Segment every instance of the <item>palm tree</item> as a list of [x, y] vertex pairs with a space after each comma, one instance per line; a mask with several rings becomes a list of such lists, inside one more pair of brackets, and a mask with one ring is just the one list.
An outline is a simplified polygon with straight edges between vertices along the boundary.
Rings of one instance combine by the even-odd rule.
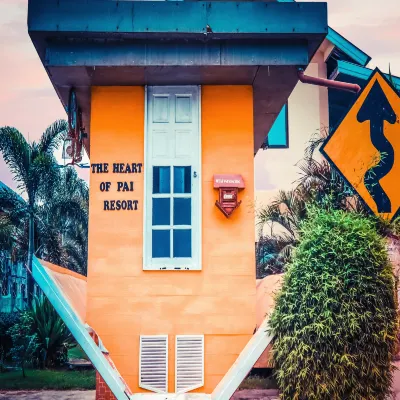
[[[61, 143], [68, 129], [68, 123], [63, 120], [58, 120], [49, 126], [42, 135], [38, 142], [29, 143], [17, 129], [10, 127], [0, 128], [0, 150], [6, 163], [10, 169], [21, 193], [26, 196], [26, 200], [21, 198], [8, 188], [0, 189], [0, 209], [5, 213], [8, 220], [15, 227], [15, 231], [20, 232], [28, 231], [28, 246], [26, 258], [28, 271], [32, 271], [32, 264], [35, 247], [35, 220], [38, 216], [38, 209], [41, 203], [45, 201], [46, 193], [51, 193], [57, 181], [59, 174], [53, 152]], [[33, 280], [29, 272], [27, 286], [29, 304], [33, 298]]]
[[[298, 243], [300, 222], [307, 217], [307, 204], [316, 204], [320, 207], [365, 213], [366, 211], [362, 203], [343, 179], [330, 165], [325, 159], [318, 159], [313, 155], [326, 138], [314, 135], [311, 139], [309, 145], [305, 150], [304, 158], [297, 164], [300, 170], [300, 177], [295, 188], [290, 191], [281, 191], [274, 201], [258, 213], [260, 236], [257, 248], [257, 276], [262, 277], [268, 274], [281, 273], [292, 255], [292, 251]], [[264, 233], [266, 225], [269, 229], [268, 234]]]
[[[290, 258], [292, 250], [298, 244], [298, 231], [300, 222], [306, 217], [306, 197], [304, 192], [300, 187], [290, 191], [280, 191], [277, 197], [265, 208], [261, 209], [257, 216], [258, 217], [259, 235], [260, 237], [257, 248], [257, 277], [262, 277], [266, 274], [282, 273], [284, 266]], [[265, 233], [266, 228], [269, 230]]]

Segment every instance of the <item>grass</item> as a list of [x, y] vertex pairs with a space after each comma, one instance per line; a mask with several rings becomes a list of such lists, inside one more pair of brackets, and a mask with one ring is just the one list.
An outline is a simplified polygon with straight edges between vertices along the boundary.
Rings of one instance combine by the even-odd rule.
[[[21, 371], [16, 371], [0, 373], [0, 390], [68, 390], [72, 389], [85, 390], [95, 390], [95, 370], [72, 371], [68, 370], [38, 370], [26, 369], [26, 378], [23, 378]], [[261, 376], [249, 376], [240, 385], [239, 389], [276, 389], [277, 385], [273, 376], [259, 377]]]
[[95, 389], [95, 370], [85, 371], [53, 370], [38, 370], [26, 369], [26, 378], [23, 379], [21, 371], [16, 371], [0, 373], [0, 390], [40, 390], [44, 389], [51, 390], [67, 390], [72, 389], [91, 390]]

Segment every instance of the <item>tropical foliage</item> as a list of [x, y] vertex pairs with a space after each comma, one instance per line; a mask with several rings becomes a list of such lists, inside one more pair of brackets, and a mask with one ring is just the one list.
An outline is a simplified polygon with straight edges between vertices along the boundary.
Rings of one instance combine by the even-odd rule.
[[364, 206], [343, 179], [330, 165], [325, 159], [315, 157], [315, 153], [325, 138], [319, 135], [312, 138], [305, 152], [304, 158], [297, 164], [299, 168], [299, 177], [296, 187], [291, 191], [281, 191], [275, 200], [265, 208], [261, 209], [258, 214], [260, 236], [257, 248], [257, 276], [261, 278], [269, 274], [282, 273], [286, 265], [290, 260], [293, 248], [299, 243], [299, 226], [302, 221], [307, 218], [308, 212], [307, 204], [314, 204], [322, 208], [335, 209], [365, 213]]
[[30, 313], [33, 322], [32, 324], [32, 328], [36, 335], [39, 349], [39, 357], [43, 367], [53, 367], [62, 364], [66, 361], [68, 349], [73, 341], [71, 334], [60, 317], [46, 297], [35, 297], [33, 309]]
[[[18, 249], [26, 256], [28, 269], [32, 271], [32, 262], [35, 246], [35, 221], [38, 217], [37, 208], [40, 203], [44, 201], [46, 193], [51, 193], [57, 180], [57, 170], [53, 152], [60, 144], [67, 130], [67, 123], [63, 121], [57, 121], [46, 129], [38, 142], [29, 143], [18, 129], [10, 127], [0, 128], [0, 150], [6, 163], [10, 169], [19, 190], [26, 196], [26, 201], [10, 190], [4, 189], [0, 190], [0, 208], [7, 213], [2, 227], [9, 229], [15, 228], [15, 241], [19, 244]], [[28, 298], [32, 300], [33, 292], [33, 281], [29, 274], [28, 285]], [[29, 240], [23, 240], [25, 236]]]
[[[77, 174], [73, 167], [59, 168], [53, 153], [64, 138], [69, 125], [64, 121], [55, 121], [43, 134], [38, 142], [29, 143], [17, 129], [8, 127], [0, 128], [0, 150], [18, 186], [21, 196], [5, 186], [0, 188], [0, 251], [9, 252], [13, 261], [22, 261], [27, 264], [28, 271], [32, 269], [33, 255], [83, 274], [87, 272], [88, 201], [89, 199], [88, 186]], [[11, 355], [14, 361], [23, 368], [27, 362], [44, 367], [51, 367], [61, 364], [66, 360], [68, 349], [72, 342], [72, 338], [67, 328], [47, 299], [41, 296], [34, 297], [31, 274], [28, 272], [28, 307], [10, 327], [7, 317], [3, 325], [8, 327], [1, 332], [3, 347], [2, 355]], [[12, 341], [11, 351], [8, 350]]]
[[[0, 150], [6, 163], [9, 167], [18, 186], [21, 196], [6, 187], [0, 189], [0, 249], [10, 251], [15, 258], [26, 261], [27, 269], [32, 270], [32, 258], [34, 254], [46, 260], [72, 269], [86, 275], [87, 238], [88, 188], [85, 182], [79, 179], [73, 167], [59, 169], [53, 153], [64, 138], [68, 128], [67, 121], [60, 120], [49, 126], [43, 134], [38, 142], [29, 143], [19, 131], [14, 128], [8, 127], [0, 128]], [[30, 274], [28, 274], [28, 302], [31, 303], [33, 298], [33, 282]]]
[[356, 400], [369, 399], [384, 400], [390, 391], [392, 376], [392, 356], [395, 349], [398, 326], [395, 296], [395, 282], [384, 239], [377, 232], [375, 222], [358, 214], [335, 209], [327, 209], [313, 206], [307, 208], [308, 218], [300, 223], [298, 245], [286, 270], [282, 291], [276, 299], [276, 307], [269, 322], [276, 338], [274, 345], [274, 359], [277, 380], [282, 392], [282, 399], [299, 400]]
[[261, 234], [257, 248], [257, 275], [259, 278], [267, 274], [280, 273], [290, 258], [292, 250], [298, 243], [298, 234], [299, 224], [306, 216], [305, 201], [299, 187], [291, 191], [280, 191], [278, 196], [266, 208], [261, 210], [258, 216], [260, 223], [261, 229], [268, 225], [268, 232]]

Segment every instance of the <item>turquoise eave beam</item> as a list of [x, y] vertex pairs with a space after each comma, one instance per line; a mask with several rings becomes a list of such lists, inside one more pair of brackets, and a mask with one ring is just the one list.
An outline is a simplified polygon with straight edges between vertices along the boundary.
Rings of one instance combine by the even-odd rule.
[[198, 41], [183, 41], [179, 42], [173, 41], [151, 43], [147, 42], [121, 43], [52, 43], [47, 46], [44, 65], [48, 67], [68, 67], [91, 66], [118, 67], [127, 66], [131, 67], [162, 66], [186, 66], [190, 67], [211, 66], [257, 66], [266, 65], [271, 66], [286, 65], [307, 65], [309, 60], [308, 51], [308, 43], [304, 41], [296, 41], [284, 43], [273, 41], [228, 41], [224, 40], [205, 43]]

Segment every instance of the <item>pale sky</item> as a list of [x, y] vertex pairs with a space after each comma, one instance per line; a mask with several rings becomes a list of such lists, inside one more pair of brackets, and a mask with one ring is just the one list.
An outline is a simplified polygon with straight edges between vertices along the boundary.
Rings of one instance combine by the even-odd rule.
[[[10, 125], [15, 127], [31, 139], [37, 139], [45, 128], [56, 119], [67, 117], [34, 48], [27, 33], [26, 19], [27, 15], [27, 0], [0, 0], [0, 47], [2, 56], [0, 66], [0, 126]], [[393, 75], [400, 76], [400, 5], [398, 0], [328, 0], [329, 25], [335, 29], [372, 57], [371, 67], [379, 66], [386, 73], [390, 62]], [[4, 162], [0, 159], [0, 180], [11, 187], [15, 188], [12, 178]]]

